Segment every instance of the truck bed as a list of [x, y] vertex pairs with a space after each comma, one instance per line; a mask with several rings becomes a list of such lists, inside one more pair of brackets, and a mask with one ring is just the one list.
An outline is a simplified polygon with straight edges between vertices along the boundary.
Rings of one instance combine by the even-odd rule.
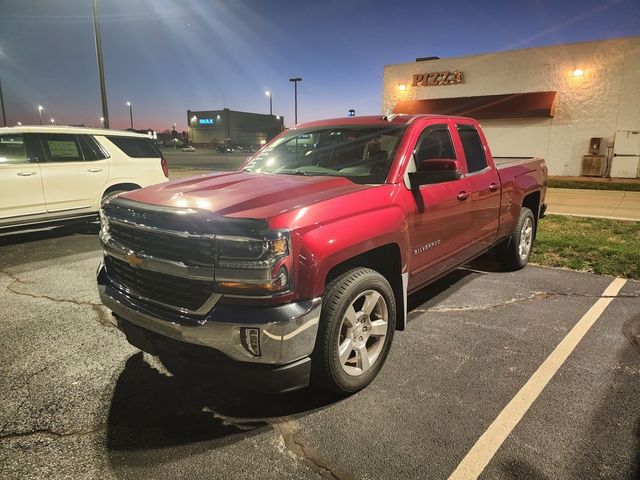
[[536, 157], [493, 157], [496, 168], [499, 169], [511, 166], [523, 164], [535, 160], [541, 160]]

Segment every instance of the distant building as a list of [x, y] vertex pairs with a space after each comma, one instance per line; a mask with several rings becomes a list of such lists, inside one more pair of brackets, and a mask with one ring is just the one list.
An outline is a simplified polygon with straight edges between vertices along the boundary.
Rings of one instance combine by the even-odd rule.
[[415, 62], [384, 66], [383, 113], [427, 113], [469, 116], [480, 120], [494, 156], [539, 156], [546, 159], [550, 175], [590, 175], [620, 177], [640, 177], [640, 36], [617, 39], [516, 50], [453, 58], [421, 57]]
[[284, 118], [280, 116], [234, 111], [226, 108], [222, 110], [192, 111], [187, 110], [188, 138], [196, 146], [209, 146], [226, 144], [234, 146], [256, 146], [263, 145], [281, 132], [284, 128]]

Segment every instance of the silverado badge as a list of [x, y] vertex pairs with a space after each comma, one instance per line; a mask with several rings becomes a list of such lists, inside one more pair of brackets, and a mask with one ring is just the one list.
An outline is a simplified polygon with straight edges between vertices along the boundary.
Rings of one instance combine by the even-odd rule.
[[144, 259], [140, 258], [135, 252], [131, 252], [126, 255], [126, 260], [129, 265], [133, 267], [139, 267], [144, 263]]

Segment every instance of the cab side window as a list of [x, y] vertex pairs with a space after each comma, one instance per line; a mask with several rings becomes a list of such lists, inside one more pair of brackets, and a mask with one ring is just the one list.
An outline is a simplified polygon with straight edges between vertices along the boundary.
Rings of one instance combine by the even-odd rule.
[[75, 135], [61, 134], [41, 134], [40, 137], [46, 156], [48, 162], [78, 162], [83, 161], [82, 152], [78, 141]]
[[467, 162], [468, 173], [471, 173], [483, 170], [487, 167], [487, 161], [484, 148], [479, 135], [476, 129], [470, 125], [459, 124], [457, 127]]
[[431, 160], [442, 160], [446, 159], [455, 161], [456, 159], [450, 133], [446, 124], [439, 124], [427, 127], [422, 133], [417, 145], [414, 155], [418, 171], [422, 171], [421, 166], [428, 167]]
[[452, 140], [447, 124], [436, 124], [428, 127], [423, 131], [417, 143], [416, 149], [414, 151], [414, 158], [417, 172], [430, 172], [435, 173], [450, 170], [456, 170], [456, 158]]
[[0, 165], [11, 164], [24, 164], [29, 162], [22, 135], [10, 134], [8, 135], [0, 135]]

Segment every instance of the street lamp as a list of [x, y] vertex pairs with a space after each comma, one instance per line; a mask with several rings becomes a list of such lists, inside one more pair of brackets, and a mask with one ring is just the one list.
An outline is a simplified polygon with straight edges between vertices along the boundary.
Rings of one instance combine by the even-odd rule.
[[270, 115], [273, 115], [272, 110], [272, 95], [271, 91], [265, 91], [265, 95], [269, 97], [269, 107]]
[[133, 120], [132, 109], [132, 105], [130, 101], [127, 101], [126, 104], [129, 108], [130, 118], [130, 129], [133, 130]]
[[289, 81], [294, 83], [294, 122], [297, 126], [298, 121], [297, 120], [297, 83], [303, 80], [299, 77], [295, 77], [297, 78], [290, 78]]
[[44, 108], [42, 105], [38, 105], [37, 110], [38, 108], [40, 123], [41, 126], [43, 123], [42, 116], [42, 112]]
[[104, 122], [105, 118], [104, 117], [100, 117], [101, 127], [103, 128], [105, 127]]
[[55, 125], [55, 120], [54, 118], [50, 118], [50, 121], [52, 125]]
[[17, 124], [17, 126], [22, 126], [22, 122], [18, 121]]

